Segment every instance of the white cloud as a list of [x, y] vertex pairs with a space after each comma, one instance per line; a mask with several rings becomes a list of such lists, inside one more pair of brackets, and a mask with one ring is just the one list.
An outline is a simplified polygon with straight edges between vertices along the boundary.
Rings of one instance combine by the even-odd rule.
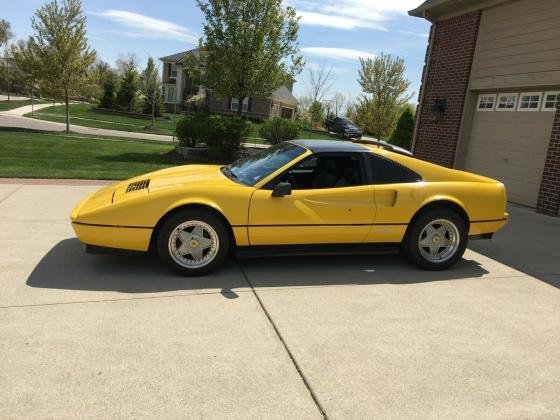
[[419, 0], [325, 0], [314, 2], [307, 0], [289, 0], [290, 5], [294, 6], [301, 17], [301, 24], [306, 25], [317, 25], [350, 30], [357, 28], [367, 28], [381, 30], [386, 30], [385, 22], [405, 13], [419, 4]]
[[359, 58], [374, 58], [375, 54], [368, 52], [359, 50], [342, 48], [314, 47], [305, 47], [300, 50], [305, 54], [312, 55], [336, 60], [349, 61], [358, 61]]
[[183, 41], [192, 44], [196, 44], [198, 40], [197, 36], [189, 29], [169, 21], [158, 19], [128, 11], [122, 10], [116, 10], [110, 9], [99, 12], [88, 12], [93, 15], [104, 17], [125, 27], [131, 29], [127, 31], [115, 31], [127, 36], [161, 38]]
[[399, 30], [396, 32], [403, 34], [410, 35], [427, 38], [429, 37], [429, 33], [420, 33], [407, 30]]
[[347, 30], [350, 30], [361, 27], [367, 27], [372, 29], [385, 30], [384, 26], [373, 22], [366, 22], [348, 17], [338, 15], [328, 15], [319, 13], [302, 11], [297, 13], [301, 18], [301, 23], [303, 24], [321, 26]]

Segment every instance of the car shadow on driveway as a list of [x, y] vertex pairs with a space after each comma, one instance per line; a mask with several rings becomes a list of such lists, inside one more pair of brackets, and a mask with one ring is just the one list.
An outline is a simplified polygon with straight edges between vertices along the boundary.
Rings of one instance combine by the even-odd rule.
[[74, 290], [103, 291], [113, 291], [125, 293], [148, 293], [219, 288], [226, 299], [237, 297], [231, 289], [248, 288], [246, 277], [254, 287], [285, 287], [384, 284], [405, 284], [435, 281], [458, 280], [480, 277], [488, 273], [478, 262], [464, 259], [451, 269], [439, 272], [429, 272], [418, 269], [396, 255], [317, 256], [313, 257], [269, 257], [236, 261], [232, 257], [225, 266], [209, 276], [193, 278], [185, 278], [170, 271], [157, 258], [150, 256], [127, 255], [123, 256], [85, 254], [83, 245], [76, 238], [61, 240], [44, 256], [31, 273], [26, 283], [29, 287]]

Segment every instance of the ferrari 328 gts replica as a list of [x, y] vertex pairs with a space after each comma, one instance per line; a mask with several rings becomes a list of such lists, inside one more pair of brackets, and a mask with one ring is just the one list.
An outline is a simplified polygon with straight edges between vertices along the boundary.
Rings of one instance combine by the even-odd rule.
[[203, 275], [221, 265], [232, 250], [255, 250], [282, 253], [294, 249], [307, 253], [370, 252], [390, 247], [401, 252], [422, 269], [441, 270], [454, 264], [463, 256], [469, 237], [488, 239], [507, 222], [506, 193], [503, 183], [482, 176], [446, 168], [416, 159], [408, 152], [379, 141], [355, 141], [295, 140], [279, 144], [230, 165], [187, 165], [160, 170], [103, 188], [80, 202], [71, 214], [72, 226], [78, 238], [93, 252], [110, 248], [138, 251], [155, 251], [168, 266], [184, 275]]

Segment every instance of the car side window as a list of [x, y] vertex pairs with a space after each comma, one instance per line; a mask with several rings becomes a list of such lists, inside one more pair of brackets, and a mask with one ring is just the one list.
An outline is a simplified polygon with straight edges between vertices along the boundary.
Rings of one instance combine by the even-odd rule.
[[423, 181], [420, 175], [406, 167], [398, 163], [384, 157], [372, 154], [370, 157], [370, 161], [373, 177], [373, 183], [377, 185], [399, 183], [409, 183]]
[[347, 187], [365, 185], [362, 167], [362, 160], [359, 154], [323, 154], [325, 155], [313, 156], [299, 163], [278, 178], [278, 182], [289, 182], [294, 190], [318, 189]]

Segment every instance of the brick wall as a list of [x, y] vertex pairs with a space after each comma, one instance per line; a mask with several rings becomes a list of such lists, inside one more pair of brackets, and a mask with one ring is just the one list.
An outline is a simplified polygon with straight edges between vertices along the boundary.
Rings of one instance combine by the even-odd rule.
[[560, 103], [555, 115], [546, 161], [541, 181], [537, 204], [537, 212], [553, 216], [559, 216], [560, 200]]
[[[431, 56], [429, 59], [427, 76], [423, 86], [424, 98], [420, 110], [414, 152], [416, 157], [449, 167], [453, 167], [457, 143], [469, 81], [480, 21], [481, 12], [477, 11], [435, 23]], [[439, 121], [433, 121], [432, 112], [432, 106], [436, 99], [446, 99], [446, 108]]]

